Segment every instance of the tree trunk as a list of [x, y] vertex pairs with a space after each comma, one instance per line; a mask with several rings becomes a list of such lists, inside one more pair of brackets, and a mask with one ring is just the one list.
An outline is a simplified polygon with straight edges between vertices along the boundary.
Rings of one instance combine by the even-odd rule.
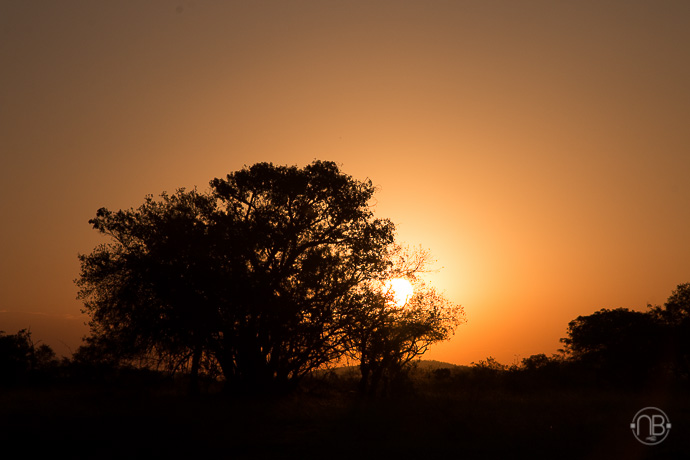
[[360, 370], [361, 376], [359, 384], [359, 392], [361, 396], [366, 396], [369, 386], [369, 380], [371, 371], [369, 366], [363, 358], [360, 363]]
[[202, 355], [201, 348], [196, 348], [193, 353], [192, 358], [192, 363], [190, 375], [189, 388], [189, 393], [192, 395], [197, 395], [200, 393], [199, 380], [199, 374], [201, 355]]

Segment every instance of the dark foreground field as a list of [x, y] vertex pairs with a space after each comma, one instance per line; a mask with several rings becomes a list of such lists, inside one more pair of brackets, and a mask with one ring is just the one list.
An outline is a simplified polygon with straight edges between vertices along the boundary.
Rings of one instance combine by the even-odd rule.
[[[361, 400], [341, 378], [338, 384], [313, 381], [301, 392], [288, 398], [244, 400], [218, 393], [189, 397], [164, 385], [105, 385], [63, 384], [58, 386], [0, 390], [0, 458], [50, 458], [66, 453], [69, 458], [202, 458], [210, 454], [215, 458], [441, 458], [445, 459], [528, 458], [594, 458], [611, 459], [688, 458], [690, 454], [690, 398], [682, 390], [627, 390], [538, 386], [464, 385], [453, 379], [439, 380], [422, 378], [404, 396], [372, 401]], [[674, 425], [665, 442], [648, 448], [634, 438], [629, 426], [636, 412], [647, 405], [663, 409]], [[5, 457], [15, 447], [17, 454]]]

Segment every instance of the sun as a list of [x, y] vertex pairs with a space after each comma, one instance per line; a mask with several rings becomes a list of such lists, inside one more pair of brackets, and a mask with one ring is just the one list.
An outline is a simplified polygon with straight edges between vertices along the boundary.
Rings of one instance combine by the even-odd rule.
[[403, 307], [413, 295], [414, 290], [412, 284], [407, 279], [401, 278], [394, 278], [385, 282], [384, 287], [386, 293], [390, 293], [393, 297], [393, 303], [398, 307]]

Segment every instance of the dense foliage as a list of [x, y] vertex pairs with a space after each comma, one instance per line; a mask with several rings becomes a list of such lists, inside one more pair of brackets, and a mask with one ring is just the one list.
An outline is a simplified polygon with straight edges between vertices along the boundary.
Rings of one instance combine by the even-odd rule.
[[[149, 196], [139, 208], [113, 212], [102, 207], [90, 222], [95, 229], [113, 239], [87, 255], [81, 255], [81, 273], [77, 282], [86, 312], [92, 316], [90, 345], [130, 359], [150, 358], [174, 368], [190, 365], [193, 377], [203, 370], [220, 370], [228, 383], [245, 389], [288, 388], [312, 369], [335, 361], [348, 352], [349, 333], [364, 326], [382, 296], [362, 296], [374, 283], [390, 275], [390, 256], [394, 243], [394, 225], [388, 220], [374, 218], [369, 202], [375, 190], [371, 181], [359, 181], [341, 172], [335, 163], [316, 161], [303, 169], [260, 163], [212, 181], [210, 193], [180, 190], [172, 195], [163, 194], [158, 201]], [[410, 312], [394, 320], [408, 332], [400, 347], [423, 341], [419, 355], [429, 343], [447, 338], [453, 327], [430, 317]], [[435, 304], [435, 300], [426, 297], [425, 303]]]

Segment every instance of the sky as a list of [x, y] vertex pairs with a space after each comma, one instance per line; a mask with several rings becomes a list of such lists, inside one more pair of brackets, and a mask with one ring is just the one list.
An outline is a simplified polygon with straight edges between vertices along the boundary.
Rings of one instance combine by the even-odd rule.
[[105, 241], [88, 223], [98, 208], [122, 209], [139, 206], [146, 196], [185, 187], [206, 190], [210, 180], [258, 162], [304, 166], [316, 159], [337, 161], [344, 172], [360, 180], [370, 178], [376, 186], [375, 215], [395, 222], [398, 242], [430, 249], [438, 268], [427, 280], [466, 311], [467, 321], [450, 341], [434, 346], [424, 357], [464, 365], [491, 356], [508, 365], [537, 353], [555, 354], [571, 320], [607, 307], [645, 310], [647, 304], [662, 304], [679, 283], [690, 282], [690, 27], [690, 1], [445, 1], [441, 0], [147, 1], [3, 1], [0, 24], [0, 331], [31, 328], [34, 340], [51, 345], [59, 355], [69, 355], [88, 331], [74, 283], [79, 271], [78, 257]]

